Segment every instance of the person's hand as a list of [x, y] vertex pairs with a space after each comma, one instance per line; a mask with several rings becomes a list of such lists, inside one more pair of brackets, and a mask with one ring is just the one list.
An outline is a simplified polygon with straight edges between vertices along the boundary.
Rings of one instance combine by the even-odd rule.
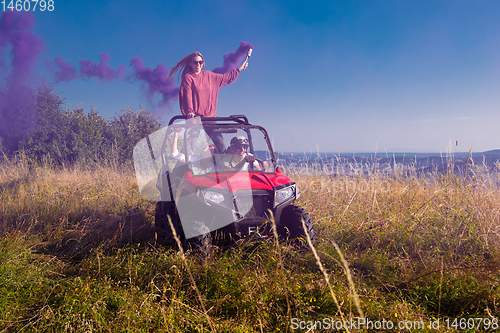
[[186, 119], [186, 124], [191, 125], [196, 125], [198, 123], [199, 117], [192, 116], [194, 117], [189, 118], [189, 116], [187, 120]]
[[195, 117], [195, 114], [191, 112], [187, 114], [187, 118], [190, 119]]
[[246, 70], [246, 69], [248, 66], [248, 59], [246, 60], [245, 61], [239, 68], [240, 73], [241, 71]]
[[253, 163], [255, 161], [255, 157], [251, 155], [246, 155], [245, 158], [246, 162], [251, 163]]
[[174, 135], [178, 137], [182, 131], [183, 129], [180, 127], [176, 128], [174, 131]]
[[223, 162], [222, 166], [223, 166], [224, 169], [230, 170], [234, 170], [234, 169], [229, 162]]

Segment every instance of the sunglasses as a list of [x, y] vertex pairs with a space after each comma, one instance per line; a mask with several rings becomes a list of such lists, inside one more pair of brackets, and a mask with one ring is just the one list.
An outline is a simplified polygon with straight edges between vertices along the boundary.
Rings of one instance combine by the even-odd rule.
[[202, 65], [203, 63], [203, 61], [193, 61], [191, 62], [195, 65], [199, 65], [197, 64]]

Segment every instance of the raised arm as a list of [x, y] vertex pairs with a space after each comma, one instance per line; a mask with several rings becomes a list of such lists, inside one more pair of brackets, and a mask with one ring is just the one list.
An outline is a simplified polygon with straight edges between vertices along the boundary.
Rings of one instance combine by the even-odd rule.
[[185, 155], [181, 153], [178, 152], [177, 148], [178, 142], [178, 138], [180, 135], [182, 131], [182, 128], [178, 128], [174, 130], [174, 136], [170, 153], [172, 158], [173, 158], [179, 161], [184, 162], [184, 159]]
[[238, 76], [241, 71], [245, 70], [248, 66], [248, 60], [244, 60], [246, 61], [240, 66], [229, 72], [222, 74], [217, 74], [218, 76], [218, 80], [220, 88], [221, 87], [229, 84], [235, 80]]

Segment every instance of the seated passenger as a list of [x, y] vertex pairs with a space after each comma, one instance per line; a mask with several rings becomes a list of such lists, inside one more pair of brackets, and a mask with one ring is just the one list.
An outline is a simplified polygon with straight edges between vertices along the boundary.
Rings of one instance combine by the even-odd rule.
[[[199, 156], [190, 156], [188, 162], [191, 162], [191, 166], [195, 174], [199, 174], [201, 173], [210, 171], [215, 169], [214, 164], [213, 156], [219, 152], [214, 144], [206, 145]], [[176, 159], [182, 163], [186, 163], [186, 156], [182, 153], [177, 150], [177, 146], [178, 138], [182, 132], [182, 128], [177, 128], [174, 133], [174, 137], [170, 154], [170, 158]]]
[[262, 170], [258, 162], [252, 154], [247, 152], [248, 146], [249, 146], [248, 141], [245, 137], [241, 136], [236, 136], [231, 139], [230, 143], [230, 147], [226, 150], [226, 154], [230, 154], [230, 157], [224, 161], [224, 166], [229, 169], [244, 170]]

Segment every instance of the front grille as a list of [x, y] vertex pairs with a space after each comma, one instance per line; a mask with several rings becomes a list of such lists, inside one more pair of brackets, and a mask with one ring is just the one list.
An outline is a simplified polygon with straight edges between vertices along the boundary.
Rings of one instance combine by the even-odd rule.
[[240, 192], [234, 195], [234, 199], [235, 207], [241, 218], [264, 217], [267, 213], [269, 209], [272, 209], [272, 192], [268, 191], [258, 191], [250, 192], [244, 191], [246, 192]]

